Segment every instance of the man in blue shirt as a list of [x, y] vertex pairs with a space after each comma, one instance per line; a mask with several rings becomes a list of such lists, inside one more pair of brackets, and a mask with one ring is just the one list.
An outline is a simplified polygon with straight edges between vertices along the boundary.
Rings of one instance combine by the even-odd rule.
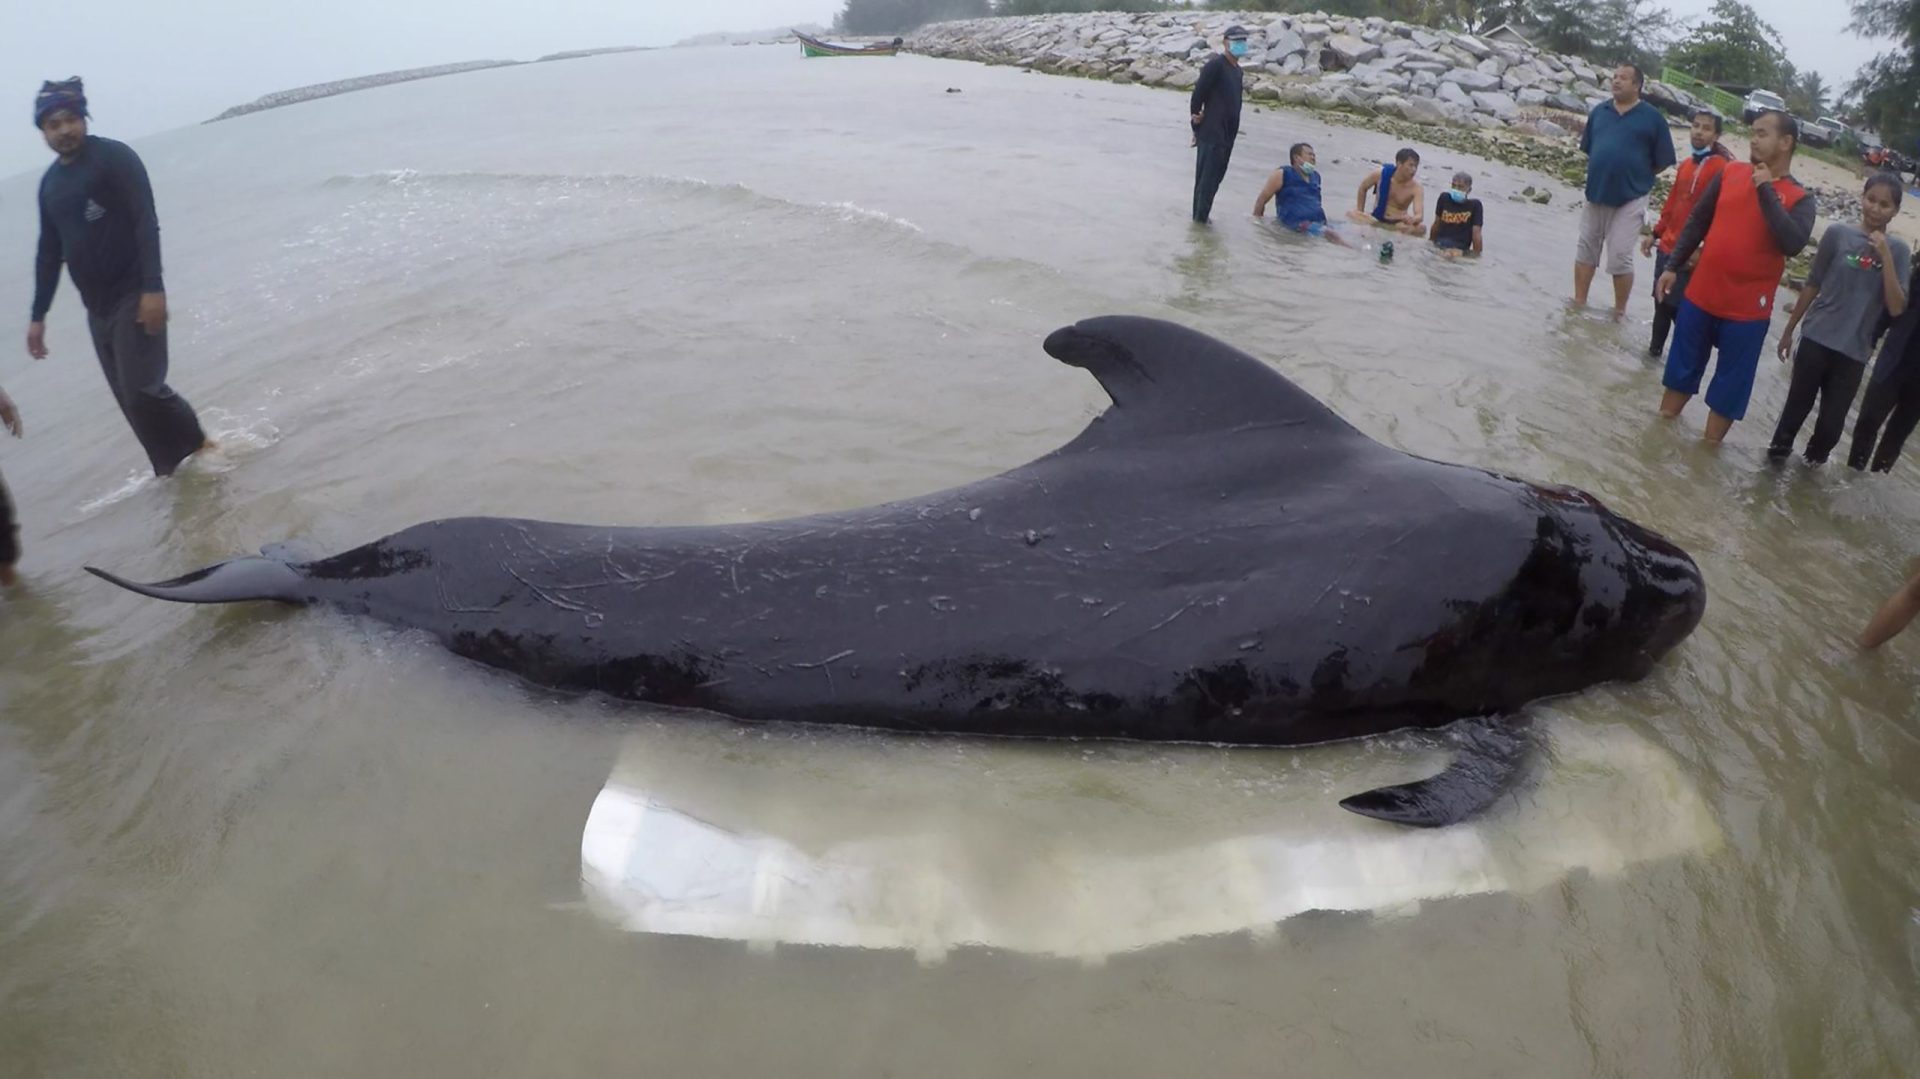
[[1244, 28], [1236, 25], [1227, 28], [1223, 36], [1223, 52], [1210, 58], [1202, 68], [1190, 97], [1190, 118], [1197, 150], [1192, 219], [1198, 223], [1208, 223], [1214, 198], [1227, 170], [1240, 126], [1244, 81], [1240, 63], [1248, 51], [1248, 34]]
[[44, 175], [39, 191], [41, 229], [36, 262], [36, 286], [26, 344], [35, 360], [47, 356], [44, 322], [65, 264], [87, 311], [91, 334], [105, 377], [125, 417], [146, 452], [156, 475], [169, 476], [186, 457], [211, 447], [191, 406], [167, 385], [166, 297], [162, 280], [158, 222], [152, 190], [142, 162], [127, 145], [88, 134], [86, 97], [80, 79], [45, 83], [35, 100], [34, 121], [58, 159]]
[[1574, 271], [1574, 303], [1585, 307], [1594, 275], [1606, 248], [1608, 273], [1614, 278], [1616, 318], [1625, 314], [1633, 284], [1633, 256], [1655, 177], [1676, 163], [1673, 139], [1663, 114], [1640, 96], [1646, 77], [1635, 64], [1623, 64], [1615, 70], [1611, 84], [1612, 100], [1596, 107], [1589, 116], [1580, 146], [1589, 158], [1584, 209]]

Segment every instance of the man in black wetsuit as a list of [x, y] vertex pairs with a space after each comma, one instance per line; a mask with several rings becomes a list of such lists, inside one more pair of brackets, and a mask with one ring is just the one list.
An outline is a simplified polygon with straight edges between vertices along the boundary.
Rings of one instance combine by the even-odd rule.
[[158, 476], [169, 475], [189, 455], [211, 447], [190, 405], [167, 385], [166, 299], [161, 274], [159, 230], [152, 191], [142, 162], [126, 144], [87, 134], [87, 105], [80, 79], [45, 83], [35, 100], [34, 121], [58, 159], [44, 175], [39, 191], [41, 230], [36, 263], [36, 288], [27, 340], [29, 353], [37, 360], [47, 356], [44, 320], [58, 286], [60, 269], [64, 262], [87, 310], [91, 335], [108, 384]]
[[1239, 132], [1244, 83], [1240, 62], [1248, 51], [1248, 34], [1241, 26], [1229, 26], [1223, 36], [1224, 51], [1211, 57], [1201, 70], [1190, 97], [1191, 122], [1197, 154], [1192, 219], [1199, 223], [1208, 223], [1215, 195], [1227, 171], [1234, 143]]

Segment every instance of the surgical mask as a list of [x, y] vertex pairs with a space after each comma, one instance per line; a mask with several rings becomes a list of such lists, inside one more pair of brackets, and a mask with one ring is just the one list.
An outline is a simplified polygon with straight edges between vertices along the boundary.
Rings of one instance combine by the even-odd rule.
[[1692, 150], [1692, 158], [1697, 162], [1704, 160], [1709, 155], [1713, 152], [1714, 148], [1712, 144], [1706, 147]]
[[1316, 171], [1316, 166], [1309, 162], [1304, 162], [1297, 166], [1300, 172], [1307, 177], [1313, 176]]
[[1462, 191], [1458, 189], [1450, 189], [1445, 194], [1449, 196], [1455, 201], [1463, 201], [1468, 198], [1469, 192]]
[[1234, 40], [1229, 43], [1229, 50], [1234, 57], [1238, 58], [1242, 58], [1246, 56], [1248, 52], [1248, 46], [1246, 41], [1242, 40]]

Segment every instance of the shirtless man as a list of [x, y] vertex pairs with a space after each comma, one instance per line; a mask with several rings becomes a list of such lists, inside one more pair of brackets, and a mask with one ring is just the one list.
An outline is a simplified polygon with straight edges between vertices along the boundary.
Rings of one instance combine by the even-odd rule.
[[[1375, 224], [1416, 235], [1424, 233], [1424, 191], [1416, 178], [1421, 156], [1412, 148], [1403, 148], [1396, 154], [1394, 163], [1369, 174], [1358, 188], [1355, 209], [1348, 213], [1349, 220], [1363, 224]], [[1376, 203], [1371, 213], [1366, 210], [1369, 192], [1377, 192]]]

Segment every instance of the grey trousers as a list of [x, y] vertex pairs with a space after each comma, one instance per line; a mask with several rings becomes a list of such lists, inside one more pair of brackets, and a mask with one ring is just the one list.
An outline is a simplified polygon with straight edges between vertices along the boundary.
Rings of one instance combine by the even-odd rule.
[[105, 312], [89, 311], [88, 320], [96, 351], [107, 381], [129, 425], [144, 448], [157, 475], [170, 475], [181, 461], [199, 449], [207, 439], [190, 404], [167, 385], [168, 356], [166, 331], [151, 336], [135, 320], [140, 294], [133, 293], [116, 302]]

